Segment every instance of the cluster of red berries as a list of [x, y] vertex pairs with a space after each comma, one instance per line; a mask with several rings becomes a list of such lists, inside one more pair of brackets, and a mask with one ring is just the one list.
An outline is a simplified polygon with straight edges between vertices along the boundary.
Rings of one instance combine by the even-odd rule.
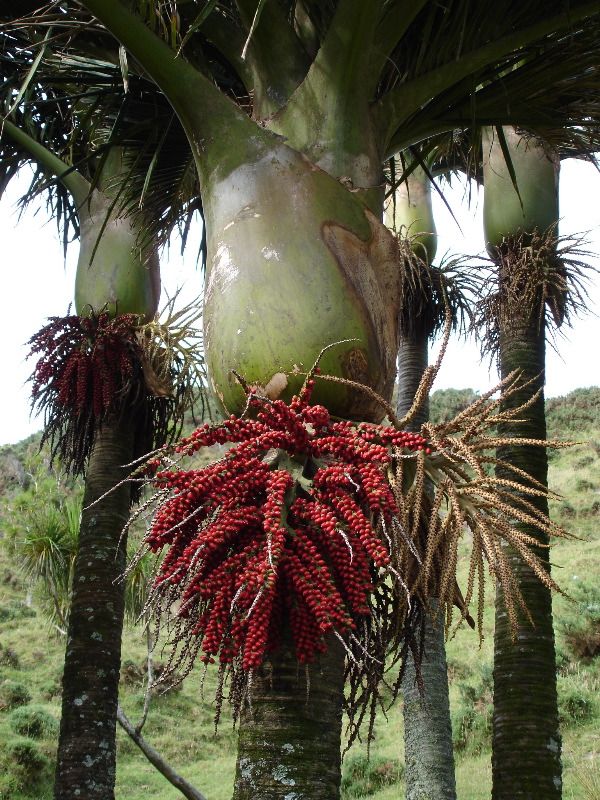
[[378, 425], [333, 421], [324, 406], [309, 404], [314, 382], [312, 378], [289, 404], [249, 394], [249, 408], [257, 412], [254, 418], [232, 416], [217, 426], [204, 424], [175, 448], [179, 454], [192, 455], [201, 448], [217, 444], [234, 444], [221, 460], [199, 469], [162, 468], [158, 458], [147, 463], [162, 497], [145, 540], [152, 551], [170, 547], [155, 578], [154, 591], [170, 607], [175, 601], [186, 638], [197, 642], [204, 662], [232, 663], [236, 659], [245, 671], [259, 666], [267, 653], [280, 645], [285, 620], [290, 626], [299, 662], [309, 662], [326, 647], [325, 636], [333, 631], [344, 637], [370, 612], [369, 599], [375, 584], [390, 567], [390, 552], [380, 532], [399, 512], [385, 474], [394, 450], [428, 449], [425, 440], [418, 435]]
[[139, 324], [139, 317], [130, 313], [113, 318], [108, 313], [102, 312], [98, 315], [55, 317], [51, 318], [49, 323], [30, 339], [30, 356], [37, 355], [38, 359], [32, 377], [32, 400], [34, 405], [54, 404], [77, 415], [93, 413], [94, 417], [100, 417], [110, 410], [116, 398], [126, 393], [135, 369], [140, 367], [141, 350], [136, 338], [136, 329]]

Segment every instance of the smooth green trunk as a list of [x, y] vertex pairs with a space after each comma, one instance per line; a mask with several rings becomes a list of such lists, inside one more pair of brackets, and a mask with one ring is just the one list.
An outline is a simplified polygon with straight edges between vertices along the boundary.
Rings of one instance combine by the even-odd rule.
[[535, 228], [540, 234], [557, 225], [559, 217], [558, 196], [558, 176], [559, 164], [555, 154], [539, 140], [532, 137], [522, 137], [514, 128], [505, 126], [502, 130], [515, 178], [516, 188], [511, 177], [508, 164], [501, 145], [498, 132], [494, 129], [484, 128], [483, 145], [485, 196], [483, 215], [486, 242], [490, 255], [494, 256], [494, 248], [501, 247], [504, 237], [530, 234]]
[[398, 187], [389, 201], [386, 209], [385, 220], [387, 226], [401, 236], [409, 238], [414, 252], [425, 264], [430, 266], [433, 262], [437, 251], [437, 233], [432, 204], [430, 179], [420, 166], [416, 166], [413, 171]]
[[328, 651], [306, 669], [299, 665], [291, 648], [284, 646], [252, 677], [251, 707], [246, 707], [240, 725], [238, 752], [233, 800], [337, 800], [340, 789], [340, 751], [344, 673], [344, 651], [338, 640], [330, 640]]
[[80, 223], [80, 249], [75, 280], [75, 307], [78, 314], [85, 315], [93, 311], [97, 313], [105, 308], [112, 316], [130, 313], [141, 315], [147, 322], [156, 315], [160, 294], [160, 270], [157, 252], [154, 246], [141, 246], [143, 234], [127, 217], [117, 215], [111, 207], [113, 201], [99, 190], [94, 190], [90, 198], [79, 211]]
[[133, 427], [131, 420], [124, 418], [119, 422], [107, 423], [97, 438], [88, 467], [73, 582], [62, 688], [62, 711], [57, 760], [54, 800], [112, 800], [114, 793], [116, 748], [115, 734], [124, 606], [124, 584], [117, 581], [125, 567], [126, 539], [120, 539], [120, 533], [129, 515], [130, 489], [126, 483], [91, 508], [88, 507], [113, 487], [127, 473], [121, 466], [132, 459]]
[[[521, 616], [515, 641], [512, 635], [501, 586], [497, 586], [494, 645], [494, 698], [492, 756], [493, 800], [560, 800], [562, 793], [560, 738], [558, 727], [555, 651], [550, 592], [519, 557], [508, 549], [512, 568], [534, 624]], [[558, 222], [557, 162], [538, 141], [521, 139], [513, 129], [505, 129], [506, 144], [510, 152], [519, 193], [513, 188], [496, 133], [484, 162], [484, 218], [488, 248], [492, 254], [503, 255], [498, 267], [500, 292], [510, 282], [512, 270], [534, 230], [543, 233]], [[502, 425], [501, 434], [505, 436], [546, 439], [546, 426], [544, 405], [545, 331], [541, 286], [527, 308], [524, 303], [513, 303], [499, 313], [499, 365], [502, 378], [518, 369], [523, 382], [532, 381], [525, 388], [503, 400], [504, 407], [513, 408], [527, 401], [538, 388], [542, 391], [536, 401], [523, 415], [525, 421]], [[547, 453], [543, 447], [506, 447], [498, 450], [498, 457], [525, 471], [543, 485], [547, 485]], [[519, 524], [518, 528], [547, 545], [547, 537], [531, 526]], [[529, 498], [542, 512], [549, 513], [546, 498]], [[501, 477], [515, 479], [511, 470], [497, 469]], [[537, 555], [548, 561], [548, 550], [540, 546]]]
[[38, 166], [52, 176], [57, 176], [71, 194], [78, 210], [80, 229], [80, 245], [75, 284], [75, 304], [77, 315], [107, 309], [111, 315], [129, 313], [138, 314], [150, 321], [157, 311], [160, 294], [160, 267], [156, 247], [145, 242], [142, 222], [135, 223], [119, 211], [119, 200], [115, 195], [121, 180], [127, 180], [129, 167], [123, 148], [112, 148], [103, 163], [95, 188], [77, 171], [10, 121], [2, 120], [2, 132], [10, 137], [31, 156]]
[[[307, 371], [324, 347], [344, 339], [352, 339], [328, 351], [320, 364], [323, 372], [369, 384], [385, 397], [390, 397], [395, 372], [399, 270], [396, 241], [375, 215], [363, 205], [361, 193], [353, 193], [291, 149], [280, 144], [265, 157], [233, 172], [224, 180], [206, 186], [203, 196], [208, 238], [208, 259], [204, 317], [206, 350], [211, 382], [227, 410], [241, 412], [246, 398], [231, 371], [235, 369], [250, 382], [265, 386], [275, 372]], [[357, 419], [381, 418], [383, 412], [363, 393], [322, 382], [314, 398], [339, 416]], [[286, 398], [299, 388], [304, 377], [290, 375]]]
[[160, 298], [160, 267], [156, 246], [148, 241], [143, 229], [143, 222], [127, 216], [120, 210], [118, 193], [122, 181], [128, 181], [130, 168], [126, 151], [121, 148], [113, 147], [104, 161], [95, 187], [79, 209], [80, 227], [80, 246], [75, 285], [75, 304], [77, 313], [81, 315], [106, 309], [112, 316], [129, 313], [141, 315], [147, 322], [155, 316]]

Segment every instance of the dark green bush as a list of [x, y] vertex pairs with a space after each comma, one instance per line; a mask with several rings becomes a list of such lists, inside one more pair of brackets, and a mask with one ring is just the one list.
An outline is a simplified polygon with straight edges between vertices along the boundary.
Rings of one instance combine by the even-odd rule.
[[27, 618], [35, 617], [36, 613], [35, 610], [20, 602], [14, 601], [6, 605], [0, 606], [0, 622], [5, 622]]
[[459, 700], [451, 710], [452, 731], [454, 748], [458, 751], [468, 751], [474, 754], [478, 753], [490, 746], [491, 740], [493, 675], [491, 665], [486, 664], [481, 666], [478, 672], [468, 681], [458, 681]]
[[28, 689], [24, 684], [6, 679], [0, 686], [0, 710], [9, 710], [27, 704], [31, 701], [31, 695]]
[[478, 394], [471, 389], [446, 389], [433, 392], [430, 398], [430, 418], [433, 422], [437, 423], [450, 420], [466, 408], [478, 398]]
[[0, 642], [0, 666], [10, 667], [14, 669], [19, 669], [20, 665], [18, 654], [11, 648], [4, 648]]
[[597, 681], [584, 672], [578, 671], [570, 674], [559, 676], [557, 682], [559, 706], [559, 719], [563, 726], [576, 724], [590, 720], [595, 716], [597, 711], [595, 697], [598, 691]]
[[50, 761], [42, 751], [37, 743], [27, 739], [14, 739], [5, 743], [1, 751], [0, 772], [0, 798], [10, 800], [17, 795], [34, 797], [38, 800], [49, 795], [47, 790], [50, 788], [52, 776], [52, 766]]
[[370, 759], [364, 754], [346, 757], [343, 764], [341, 788], [341, 796], [343, 800], [353, 798], [362, 798], [373, 794], [383, 787], [394, 784], [400, 781], [403, 775], [403, 765], [398, 759], [387, 759], [379, 757]]
[[561, 616], [558, 628], [562, 640], [572, 655], [577, 659], [588, 661], [600, 655], [600, 587], [593, 581], [578, 578], [573, 580], [566, 589], [574, 602], [567, 605], [564, 612]]
[[40, 687], [40, 693], [43, 699], [49, 701], [56, 697], [60, 697], [62, 693], [62, 687], [60, 678], [55, 679], [50, 679], [42, 684]]
[[35, 739], [55, 735], [58, 731], [58, 725], [57, 720], [42, 707], [36, 706], [26, 706], [15, 709], [12, 713], [10, 719], [11, 728], [18, 734]]
[[45, 755], [41, 751], [36, 743], [27, 739], [21, 739], [8, 744], [7, 750], [9, 757], [29, 774], [33, 775], [40, 772], [49, 762]]

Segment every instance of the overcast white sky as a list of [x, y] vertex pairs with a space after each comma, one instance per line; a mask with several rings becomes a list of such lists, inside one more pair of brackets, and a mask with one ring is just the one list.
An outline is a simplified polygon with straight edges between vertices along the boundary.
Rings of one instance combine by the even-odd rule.
[[[36, 213], [31, 211], [19, 218], [14, 206], [18, 195], [16, 183], [0, 202], [0, 251], [2, 255], [4, 299], [0, 322], [0, 340], [2, 351], [2, 388], [0, 396], [0, 444], [18, 441], [41, 427], [41, 420], [29, 418], [29, 393], [26, 381], [33, 368], [33, 362], [24, 362], [27, 351], [25, 343], [44, 323], [47, 317], [65, 314], [73, 294], [77, 244], [72, 245], [65, 267], [55, 224], [47, 221], [43, 208]], [[558, 340], [559, 353], [548, 350], [546, 391], [549, 397], [564, 394], [575, 388], [600, 384], [600, 317], [589, 314]], [[590, 165], [572, 161], [563, 162], [560, 181], [561, 235], [589, 230], [590, 250], [600, 254], [600, 173]], [[483, 239], [481, 219], [482, 202], [473, 197], [470, 210], [463, 201], [464, 187], [457, 186], [451, 190], [445, 189], [447, 198], [462, 228], [462, 233], [438, 197], [434, 201], [439, 237], [438, 258], [447, 251], [473, 254], [483, 251]], [[479, 391], [487, 390], [497, 379], [496, 373], [489, 374], [486, 364], [481, 365], [475, 344], [453, 340], [434, 388], [472, 388]], [[184, 285], [185, 297], [196, 297], [201, 290], [201, 272], [195, 267], [198, 242], [198, 235], [192, 236], [185, 257], [180, 257], [176, 242], [162, 260], [163, 283], [170, 295], [179, 286]], [[590, 309], [600, 312], [600, 277], [595, 275], [590, 294]]]

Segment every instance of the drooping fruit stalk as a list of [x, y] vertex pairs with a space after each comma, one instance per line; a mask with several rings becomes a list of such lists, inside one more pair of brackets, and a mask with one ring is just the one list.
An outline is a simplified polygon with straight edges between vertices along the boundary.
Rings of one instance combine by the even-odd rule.
[[[484, 216], [486, 243], [498, 269], [498, 284], [493, 313], [500, 372], [503, 377], [517, 368], [527, 386], [503, 402], [507, 410], [538, 391], [522, 423], [502, 425], [502, 434], [518, 438], [546, 438], [544, 399], [545, 339], [544, 270], [552, 271], [558, 220], [558, 162], [555, 154], [542, 142], [510, 128], [488, 131], [484, 140]], [[556, 667], [550, 591], [533, 576], [529, 566], [508, 548], [509, 555], [532, 620], [520, 617], [516, 644], [503, 605], [503, 588], [498, 586], [495, 625], [493, 741], [492, 746], [493, 793], [494, 800], [523, 800], [541, 796], [558, 800], [561, 796], [561, 768], [556, 689]], [[547, 457], [545, 448], [503, 446], [497, 453], [505, 462], [528, 473], [543, 486], [547, 486]], [[521, 530], [539, 540], [541, 546], [537, 551], [549, 570], [546, 536], [524, 524]], [[535, 502], [540, 511], [547, 513], [547, 499], [542, 496]], [[546, 253], [546, 264], [534, 270], [535, 260], [542, 259]], [[509, 471], [499, 467], [498, 476], [508, 478]]]
[[[412, 654], [408, 651], [402, 685], [405, 753], [406, 800], [455, 800], [456, 793], [445, 645], [445, 626], [436, 597], [431, 600], [430, 613], [437, 616], [434, 622], [427, 614], [423, 622], [423, 654], [418, 666]], [[434, 274], [431, 269], [437, 248], [437, 237], [431, 199], [431, 181], [421, 166], [416, 166], [394, 193], [386, 211], [386, 224], [401, 236], [401, 247], [405, 255], [404, 293], [405, 301], [400, 319], [396, 413], [401, 418], [410, 410], [428, 362], [428, 346], [438, 324], [433, 311], [432, 282]], [[428, 404], [426, 400], [409, 425], [409, 430], [419, 430], [428, 417]]]

